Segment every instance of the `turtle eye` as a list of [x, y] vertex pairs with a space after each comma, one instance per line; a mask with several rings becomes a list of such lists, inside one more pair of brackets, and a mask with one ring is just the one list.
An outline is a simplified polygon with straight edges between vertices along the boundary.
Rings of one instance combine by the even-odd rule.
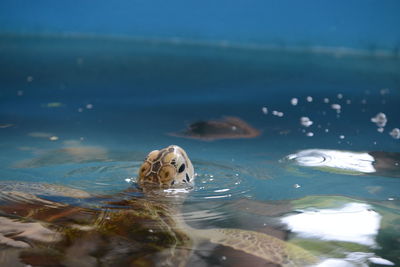
[[178, 172], [181, 173], [185, 170], [185, 164], [182, 164], [179, 169]]

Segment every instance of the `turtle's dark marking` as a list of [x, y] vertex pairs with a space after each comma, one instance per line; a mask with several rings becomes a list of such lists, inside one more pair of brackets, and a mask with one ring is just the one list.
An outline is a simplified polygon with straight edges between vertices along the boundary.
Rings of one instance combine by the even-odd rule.
[[161, 163], [162, 162], [158, 161], [154, 163], [152, 167], [152, 171], [155, 171], [160, 169]]
[[174, 148], [172, 147], [171, 146], [168, 150], [168, 152], [174, 152]]
[[179, 169], [178, 172], [181, 173], [185, 170], [185, 164], [182, 164]]

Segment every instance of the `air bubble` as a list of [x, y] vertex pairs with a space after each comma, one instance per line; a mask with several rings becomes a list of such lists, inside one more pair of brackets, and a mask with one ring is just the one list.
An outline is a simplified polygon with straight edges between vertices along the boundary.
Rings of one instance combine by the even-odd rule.
[[79, 57], [76, 59], [76, 64], [80, 66], [80, 64], [81, 66], [84, 62], [83, 58]]
[[313, 120], [312, 122], [308, 117], [301, 117], [300, 120], [301, 125], [305, 127], [308, 127], [312, 125], [313, 124]]
[[376, 115], [376, 116], [371, 118], [371, 122], [373, 122], [379, 127], [385, 127], [386, 124], [388, 120], [387, 119], [386, 115], [383, 113], [381, 112]]
[[292, 98], [291, 100], [291, 104], [294, 106], [296, 106], [298, 103], [298, 99], [296, 98]]
[[52, 136], [48, 138], [50, 139], [48, 140], [52, 141], [56, 141], [60, 138], [56, 136]]
[[380, 90], [380, 94], [383, 95], [389, 94], [390, 90], [388, 88], [384, 88]]
[[279, 117], [283, 117], [285, 115], [283, 114], [285, 113], [281, 112], [275, 110], [271, 113], [274, 115]]
[[395, 139], [400, 139], [400, 129], [398, 128], [394, 128], [389, 134]]
[[331, 107], [332, 109], [336, 110], [337, 113], [340, 113], [341, 111], [341, 105], [337, 104], [332, 104]]
[[262, 107], [262, 110], [263, 114], [268, 114], [268, 110], [267, 107]]

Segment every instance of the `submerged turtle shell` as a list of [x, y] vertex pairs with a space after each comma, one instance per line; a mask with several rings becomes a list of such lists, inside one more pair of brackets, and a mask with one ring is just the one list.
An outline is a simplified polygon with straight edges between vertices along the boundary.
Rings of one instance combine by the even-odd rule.
[[[86, 208], [57, 203], [25, 193], [22, 203], [19, 198], [14, 202], [12, 196], [0, 203], [0, 210], [4, 214], [0, 218], [2, 225], [0, 229], [0, 243], [19, 248], [17, 253], [13, 250], [5, 256], [9, 257], [15, 256], [11, 262], [14, 267], [23, 264], [36, 266], [185, 266], [191, 255], [196, 241], [207, 241], [242, 251], [265, 261], [283, 266], [303, 266], [314, 263], [318, 260], [305, 250], [272, 236], [252, 231], [237, 229], [195, 229], [184, 225], [176, 208], [177, 201], [148, 195], [143, 197], [130, 197], [126, 200], [126, 194], [114, 196], [115, 201], [103, 200], [104, 206], [96, 208]], [[65, 196], [69, 190], [62, 190]]]
[[[0, 209], [4, 217], [0, 217], [2, 225], [0, 232], [0, 242], [9, 246], [17, 247], [21, 250], [14, 263], [22, 263], [34, 266], [70, 266], [95, 263], [105, 266], [125, 265], [155, 266], [164, 264], [178, 266], [184, 265], [189, 257], [192, 245], [192, 239], [178, 227], [174, 217], [177, 213], [172, 204], [165, 201], [146, 198], [133, 198], [108, 202], [105, 207], [93, 208], [76, 207], [47, 200], [28, 193], [23, 193], [23, 199], [19, 194], [6, 194], [8, 198], [1, 198]], [[73, 196], [75, 192], [63, 187], [52, 188], [47, 184], [50, 192], [59, 190], [64, 196]], [[12, 237], [8, 236], [10, 232], [20, 233]], [[35, 187], [42, 188], [37, 183]], [[24, 187], [20, 183], [19, 188]]]

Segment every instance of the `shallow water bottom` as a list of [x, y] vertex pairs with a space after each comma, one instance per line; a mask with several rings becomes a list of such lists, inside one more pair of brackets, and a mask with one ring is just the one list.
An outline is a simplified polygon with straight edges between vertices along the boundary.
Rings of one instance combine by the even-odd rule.
[[[63, 185], [88, 192], [96, 196], [113, 195], [134, 186], [139, 165], [149, 151], [176, 144], [184, 148], [192, 160], [197, 174], [195, 187], [183, 190], [170, 190], [163, 196], [171, 199], [183, 197], [185, 201], [179, 214], [189, 226], [197, 229], [228, 228], [251, 230], [278, 238], [312, 252], [324, 264], [330, 264], [329, 259], [340, 260], [342, 264], [390, 264], [386, 260], [398, 265], [399, 191], [399, 141], [392, 129], [400, 128], [398, 105], [400, 98], [400, 62], [398, 58], [365, 54], [319, 53], [286, 49], [266, 49], [195, 43], [84, 37], [30, 36], [1, 36], [0, 55], [2, 59], [0, 104], [0, 180], [5, 181], [31, 182]], [[175, 136], [194, 122], [220, 119], [225, 116], [238, 117], [260, 132], [258, 137], [207, 141]], [[188, 261], [191, 266], [219, 265], [229, 266], [250, 261], [262, 265], [267, 260], [209, 241], [201, 241]], [[30, 193], [58, 202], [91, 209], [103, 200], [94, 198], [87, 202], [57, 195], [50, 196], [32, 189]], [[381, 112], [387, 119], [384, 124], [375, 118]], [[321, 229], [311, 222], [320, 222], [328, 228]], [[343, 227], [336, 228], [328, 221], [334, 221]], [[354, 231], [365, 222], [365, 230]], [[0, 261], [6, 262], [6, 255]]]

